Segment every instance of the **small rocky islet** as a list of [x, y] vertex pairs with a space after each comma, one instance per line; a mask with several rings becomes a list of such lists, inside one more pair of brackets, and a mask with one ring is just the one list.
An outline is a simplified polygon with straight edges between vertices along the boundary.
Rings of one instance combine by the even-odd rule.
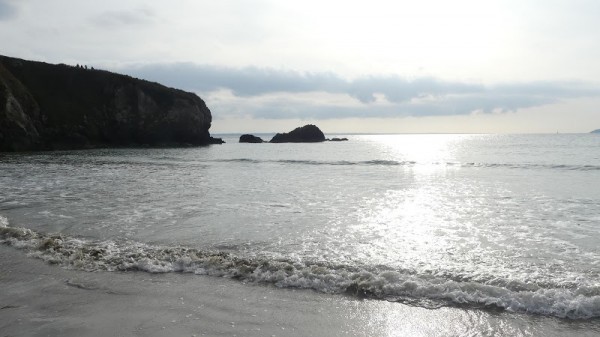
[[263, 139], [257, 136], [255, 136], [251, 134], [244, 134], [240, 136], [239, 143], [263, 143], [264, 141]]
[[[326, 138], [323, 132], [315, 125], [311, 124], [309, 124], [296, 128], [290, 132], [282, 133], [278, 133], [267, 143], [313, 143], [329, 141], [347, 141], [347, 138], [334, 138], [330, 139]], [[261, 143], [266, 142], [259, 137], [249, 134], [240, 135], [239, 143]]]

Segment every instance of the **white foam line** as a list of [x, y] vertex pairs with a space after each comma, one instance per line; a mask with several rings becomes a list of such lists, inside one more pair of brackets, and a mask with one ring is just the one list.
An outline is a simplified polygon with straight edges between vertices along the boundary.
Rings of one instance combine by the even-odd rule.
[[326, 293], [344, 293], [390, 300], [407, 300], [427, 307], [432, 302], [451, 305], [464, 305], [477, 308], [493, 307], [515, 312], [530, 313], [575, 319], [600, 318], [600, 284], [581, 284], [573, 289], [547, 288], [541, 286], [508, 288], [500, 285], [508, 282], [489, 284], [393, 271], [369, 271], [364, 268], [278, 259], [267, 257], [245, 258], [218, 251], [204, 251], [177, 246], [171, 247], [153, 246], [131, 241], [91, 241], [58, 234], [44, 234], [24, 228], [10, 227], [7, 219], [0, 215], [0, 242], [27, 251], [29, 255], [70, 268], [91, 271], [97, 270], [116, 271], [140, 270], [151, 273], [182, 272], [241, 279], [246, 281], [268, 283], [281, 287], [307, 288]]

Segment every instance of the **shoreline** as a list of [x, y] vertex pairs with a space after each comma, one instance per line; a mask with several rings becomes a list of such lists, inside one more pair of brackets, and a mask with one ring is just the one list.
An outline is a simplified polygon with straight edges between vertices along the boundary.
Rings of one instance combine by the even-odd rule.
[[3, 290], [0, 294], [0, 328], [4, 336], [95, 336], [100, 332], [104, 335], [127, 336], [207, 336], [222, 335], [235, 336], [387, 336], [404, 335], [408, 336], [495, 335], [518, 336], [592, 336], [600, 332], [600, 320], [570, 321], [548, 317], [445, 307], [437, 309], [427, 309], [394, 302], [353, 298], [341, 295], [330, 295], [302, 289], [283, 289], [268, 285], [246, 284], [231, 279], [175, 273], [155, 274], [143, 272], [89, 272], [64, 269], [27, 256], [23, 252], [0, 244], [0, 285]]

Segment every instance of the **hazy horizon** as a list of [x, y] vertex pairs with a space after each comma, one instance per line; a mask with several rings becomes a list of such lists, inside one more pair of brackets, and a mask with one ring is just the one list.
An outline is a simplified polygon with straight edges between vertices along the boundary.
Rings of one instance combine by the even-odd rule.
[[[595, 133], [592, 129], [588, 132], [577, 132], [565, 133], [557, 132], [535, 133], [472, 133], [450, 132], [445, 133], [427, 132], [396, 132], [394, 133], [384, 132], [327, 132], [326, 130], [322, 130], [327, 138], [328, 135], [496, 135], [552, 135], [550, 134], [565, 135], [590, 134]], [[239, 132], [211, 132], [212, 135], [232, 135], [251, 134], [260, 136], [263, 135], [273, 135], [277, 133], [292, 131], [290, 130], [282, 130], [258, 132], [245, 132], [247, 131]]]

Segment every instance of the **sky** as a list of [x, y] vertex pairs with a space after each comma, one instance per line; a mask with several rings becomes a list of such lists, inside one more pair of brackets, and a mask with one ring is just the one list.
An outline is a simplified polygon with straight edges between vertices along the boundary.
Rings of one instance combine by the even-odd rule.
[[196, 93], [206, 102], [213, 115], [212, 133], [288, 131], [298, 126], [313, 122], [326, 132], [403, 133], [549, 133], [588, 132], [600, 126], [600, 0], [501, 0], [406, 1], [372, 0], [368, 1], [306, 0], [300, 1], [250, 0], [142, 0], [0, 0], [0, 54], [51, 63], [82, 64], [138, 77]]

